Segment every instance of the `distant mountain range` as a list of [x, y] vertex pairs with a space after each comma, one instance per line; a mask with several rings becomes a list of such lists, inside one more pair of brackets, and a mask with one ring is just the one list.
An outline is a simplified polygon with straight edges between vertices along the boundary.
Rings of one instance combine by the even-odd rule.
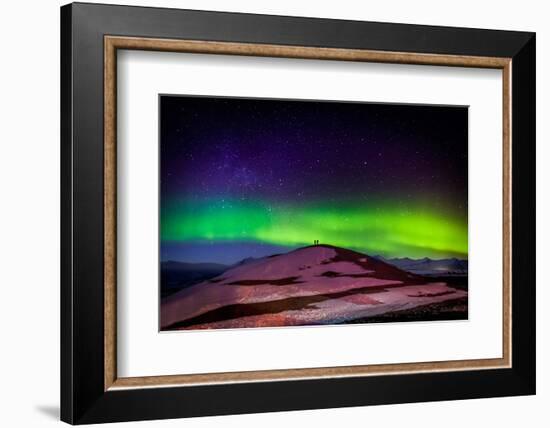
[[426, 257], [421, 259], [412, 259], [407, 257], [401, 258], [395, 258], [387, 259], [381, 256], [374, 256], [378, 259], [386, 262], [406, 271], [420, 275], [429, 276], [463, 276], [468, 274], [468, 261], [455, 258], [441, 259], [431, 259]]

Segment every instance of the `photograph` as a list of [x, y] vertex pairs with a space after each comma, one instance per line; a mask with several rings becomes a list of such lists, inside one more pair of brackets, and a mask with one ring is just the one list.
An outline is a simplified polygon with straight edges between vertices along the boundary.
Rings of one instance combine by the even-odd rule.
[[468, 320], [468, 106], [407, 104], [321, 100], [272, 99], [159, 94], [159, 273], [160, 331], [410, 322]]

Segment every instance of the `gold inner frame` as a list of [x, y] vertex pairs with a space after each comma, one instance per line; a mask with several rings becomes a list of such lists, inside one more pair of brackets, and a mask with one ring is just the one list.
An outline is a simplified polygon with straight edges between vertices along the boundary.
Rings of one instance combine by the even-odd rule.
[[[242, 43], [105, 36], [104, 41], [104, 387], [105, 391], [112, 389], [210, 384], [320, 378], [351, 377], [377, 375], [505, 368], [510, 367], [512, 362], [511, 347], [511, 179], [512, 175], [511, 152], [511, 58], [409, 53], [348, 49]], [[502, 69], [503, 86], [503, 291], [502, 358], [391, 364], [365, 365], [313, 368], [252, 371], [121, 378], [117, 377], [116, 322], [116, 238], [117, 234], [116, 199], [117, 178], [116, 143], [117, 123], [116, 110], [117, 70], [117, 49], [251, 56], [409, 64]]]

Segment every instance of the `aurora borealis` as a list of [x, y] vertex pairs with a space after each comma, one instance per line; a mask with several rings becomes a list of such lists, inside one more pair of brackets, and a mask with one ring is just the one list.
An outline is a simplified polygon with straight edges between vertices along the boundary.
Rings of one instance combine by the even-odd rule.
[[160, 206], [161, 260], [234, 263], [248, 257], [260, 257], [312, 244], [317, 239], [323, 243], [389, 257], [467, 258], [468, 245], [467, 222], [467, 154], [468, 110], [462, 107], [224, 98], [179, 96], [160, 96]]

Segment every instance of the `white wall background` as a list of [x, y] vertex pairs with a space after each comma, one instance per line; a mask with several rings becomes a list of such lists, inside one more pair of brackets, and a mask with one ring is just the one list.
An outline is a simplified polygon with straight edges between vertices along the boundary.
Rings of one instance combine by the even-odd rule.
[[[63, 2], [56, 0], [28, 0], [24, 2], [6, 2], [1, 6], [0, 21], [2, 63], [0, 67], [0, 194], [0, 285], [2, 292], [0, 300], [1, 349], [0, 356], [0, 420], [3, 427], [41, 427], [59, 424], [59, 147], [59, 7]], [[121, 1], [128, 4], [349, 19], [537, 31], [537, 123], [537, 172], [538, 266], [544, 267], [550, 253], [546, 243], [549, 239], [550, 195], [547, 187], [550, 182], [550, 160], [548, 115], [550, 111], [547, 98], [550, 94], [550, 67], [548, 56], [550, 41], [549, 12], [541, 0], [506, 1], [465, 0], [449, 3], [433, 0], [388, 0], [384, 2], [359, 2], [355, 0], [324, 1], [268, 0], [262, 2], [242, 0], [169, 0]], [[537, 274], [538, 312], [538, 396], [324, 410], [148, 422], [138, 423], [142, 426], [232, 427], [325, 426], [388, 426], [464, 428], [490, 424], [501, 428], [521, 426], [526, 423], [534, 427], [547, 425], [550, 418], [544, 406], [550, 404], [550, 369], [548, 365], [550, 346], [550, 314], [542, 304], [550, 298], [548, 271], [539, 270]], [[124, 426], [139, 426], [135, 423]]]

